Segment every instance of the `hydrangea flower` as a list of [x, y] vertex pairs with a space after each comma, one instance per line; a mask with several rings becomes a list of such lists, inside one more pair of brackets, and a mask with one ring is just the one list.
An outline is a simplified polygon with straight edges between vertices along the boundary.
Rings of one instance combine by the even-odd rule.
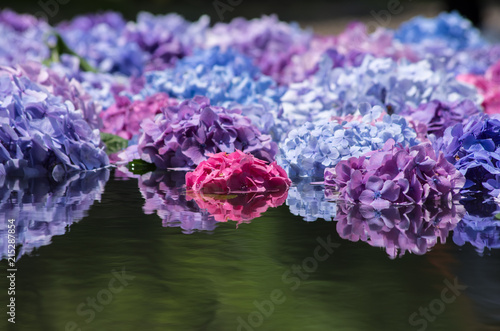
[[440, 204], [397, 206], [392, 205], [380, 208], [364, 204], [353, 205], [341, 203], [338, 206], [337, 223], [336, 228], [341, 238], [354, 242], [363, 241], [374, 247], [383, 247], [391, 259], [402, 256], [407, 252], [419, 255], [423, 255], [439, 242], [445, 243], [450, 231], [454, 229], [465, 212], [462, 205], [456, 204]]
[[459, 124], [449, 128], [445, 132], [444, 137], [433, 142], [437, 150], [442, 150], [447, 160], [451, 163], [465, 176], [466, 180], [462, 193], [489, 193], [493, 188], [493, 183], [488, 187], [489, 181], [495, 181], [500, 173], [500, 119], [493, 119], [484, 114], [472, 117], [465, 125]]
[[461, 246], [468, 242], [473, 246], [480, 255], [483, 255], [485, 249], [500, 249], [500, 220], [495, 217], [500, 211], [500, 206], [494, 201], [483, 201], [483, 199], [475, 197], [474, 199], [468, 199], [462, 202], [467, 212], [461, 221], [454, 230], [453, 237], [454, 244]]
[[112, 12], [107, 12], [100, 14], [84, 15], [76, 17], [72, 21], [60, 23], [56, 28], [64, 40], [72, 50], [87, 60], [89, 64], [101, 72], [113, 73], [118, 72], [128, 76], [141, 74], [144, 69], [144, 65], [147, 59], [147, 54], [141, 50], [138, 44], [131, 42], [127, 39], [125, 34], [126, 22], [120, 14]]
[[231, 194], [230, 196], [210, 195], [206, 195], [201, 192], [197, 192], [191, 191], [187, 193], [187, 200], [194, 200], [200, 208], [207, 211], [214, 218], [216, 222], [226, 222], [230, 220], [237, 222], [237, 224], [246, 223], [250, 223], [252, 220], [262, 216], [270, 207], [275, 208], [281, 206], [285, 201], [287, 197], [287, 189], [282, 188], [276, 191], [270, 192], [255, 192], [243, 194]]
[[382, 115], [382, 108], [378, 106], [372, 107], [363, 103], [358, 110], [364, 115], [361, 121], [353, 120], [349, 122], [336, 120], [321, 124], [307, 123], [291, 131], [288, 136], [280, 145], [280, 154], [277, 161], [287, 172], [291, 178], [306, 177], [323, 178], [325, 168], [334, 166], [340, 161], [356, 156], [360, 156], [370, 151], [381, 148], [387, 140], [392, 139], [399, 143], [412, 146], [417, 144], [416, 133], [408, 124], [404, 118], [398, 115], [385, 115], [381, 121], [374, 121]]
[[[20, 69], [4, 67], [0, 69], [0, 175], [28, 177], [52, 176], [57, 180], [69, 172], [101, 168], [109, 164], [109, 160], [100, 144], [100, 138], [98, 129], [92, 129], [84, 118], [82, 110], [75, 108], [82, 104], [73, 104], [70, 97], [62, 93], [63, 97], [54, 95], [49, 89], [33, 80]], [[59, 92], [60, 86], [49, 84], [51, 90]], [[37, 76], [39, 80], [44, 81], [42, 76]], [[68, 93], [75, 92], [70, 89]]]
[[427, 128], [427, 133], [435, 135], [437, 137], [442, 137], [446, 128], [460, 123], [464, 123], [472, 116], [477, 115], [482, 111], [469, 99], [458, 102], [443, 102], [438, 100], [434, 100], [425, 104], [421, 104], [417, 109], [409, 109], [401, 113], [418, 123], [424, 124]]
[[198, 95], [202, 95], [208, 97], [213, 105], [221, 106], [227, 108], [240, 108], [244, 115], [249, 117], [262, 133], [272, 134], [274, 139], [278, 141], [284, 131], [288, 129], [286, 123], [280, 118], [281, 110], [279, 99], [283, 92], [271, 78], [262, 75], [259, 69], [251, 63], [251, 59], [231, 49], [223, 51], [216, 47], [208, 50], [200, 50], [178, 62], [174, 68], [167, 70], [149, 72], [145, 74], [145, 84], [143, 90], [138, 95], [128, 95], [136, 101], [159, 92], [164, 92], [175, 98], [182, 99], [188, 99]]
[[213, 231], [216, 227], [217, 223], [214, 218], [205, 211], [201, 210], [195, 202], [187, 199], [183, 188], [185, 181], [185, 172], [179, 171], [172, 172], [154, 171], [139, 177], [139, 186], [141, 194], [145, 201], [143, 208], [144, 214], [151, 214], [155, 213], [161, 218], [163, 227], [180, 227], [185, 234], [190, 234], [199, 231]]
[[485, 75], [476, 75], [468, 74], [456, 76], [458, 80], [475, 86], [483, 98], [482, 106], [483, 106], [485, 112], [489, 114], [500, 114], [500, 60], [494, 64], [486, 71]]
[[396, 143], [391, 138], [381, 150], [374, 151], [365, 156], [355, 157], [339, 162], [335, 168], [329, 168], [325, 170], [325, 184], [334, 186], [339, 190], [340, 198], [348, 203], [360, 203], [372, 206], [377, 209], [387, 208], [392, 204], [421, 204], [427, 201], [434, 201], [438, 200], [451, 201], [457, 196], [458, 191], [465, 183], [465, 177], [458, 171], [444, 157], [443, 153], [436, 154], [430, 143], [424, 143], [411, 147], [404, 147]]
[[47, 43], [51, 29], [47, 23], [30, 15], [22, 14], [18, 14], [7, 9], [0, 11], [0, 34], [3, 38], [0, 38], [0, 65], [6, 65], [10, 66], [25, 63], [28, 61], [36, 61], [41, 62], [50, 56], [50, 51]]
[[209, 153], [227, 152], [231, 153], [237, 149], [247, 153], [251, 153], [258, 158], [272, 162], [277, 151], [277, 144], [272, 142], [270, 136], [261, 134], [248, 118], [241, 115], [241, 111], [227, 109], [210, 105], [209, 99], [205, 97], [197, 97], [185, 101], [176, 106], [164, 108], [161, 114], [157, 116], [155, 120], [145, 119], [142, 123], [143, 134], [139, 140], [138, 153], [144, 161], [155, 164], [159, 169], [192, 167], [207, 159]]
[[263, 73], [271, 77], [281, 84], [288, 84], [292, 78], [283, 71], [296, 55], [303, 53], [307, 49], [312, 36], [311, 32], [300, 28], [298, 24], [281, 22], [274, 16], [264, 16], [258, 19], [248, 20], [241, 18], [236, 18], [229, 23], [218, 23], [211, 29], [207, 33], [206, 47], [219, 46], [224, 49], [232, 48], [250, 57]]
[[6, 258], [8, 254], [8, 239], [7, 235], [9, 220], [14, 218], [16, 243], [21, 246], [18, 251], [17, 259], [24, 255], [30, 254], [34, 250], [42, 246], [49, 245], [53, 236], [66, 234], [70, 225], [77, 222], [86, 216], [88, 211], [95, 201], [100, 201], [106, 183], [109, 178], [109, 170], [101, 168], [101, 170], [76, 174], [58, 182], [43, 178], [20, 180], [16, 178], [0, 178], [0, 259]]
[[366, 102], [373, 106], [378, 105], [386, 109], [388, 113], [399, 113], [410, 108], [414, 109], [422, 104], [435, 100], [446, 102], [459, 102], [466, 99], [470, 99], [476, 104], [480, 103], [481, 99], [476, 90], [470, 86], [457, 81], [453, 74], [441, 70], [433, 71], [430, 61], [422, 61], [415, 63], [409, 63], [405, 61], [396, 62], [389, 58], [376, 58], [366, 55], [360, 67], [332, 68], [332, 58], [324, 56], [320, 65], [320, 69], [310, 81], [295, 84], [291, 84], [281, 99], [283, 106], [283, 116], [296, 126], [300, 125], [306, 122], [316, 122], [332, 116], [348, 115], [356, 111], [360, 104]]
[[[270, 164], [262, 160], [256, 158], [250, 154], [246, 154], [238, 150], [228, 154], [223, 152], [212, 155], [205, 161], [200, 162], [194, 171], [186, 173], [186, 188], [188, 191], [201, 192], [208, 194], [226, 194], [256, 192], [265, 192], [286, 191], [289, 187], [291, 182], [282, 168], [274, 162]], [[196, 199], [200, 198], [205, 201], [204, 196], [197, 196]]]
[[294, 215], [302, 217], [305, 221], [310, 222], [315, 221], [318, 219], [323, 219], [327, 221], [330, 221], [336, 217], [336, 204], [328, 200], [324, 192], [326, 188], [322, 185], [313, 185], [309, 179], [301, 179], [300, 181], [296, 181], [290, 188], [288, 192], [288, 196], [286, 202], [289, 208], [290, 212]]
[[203, 16], [196, 22], [188, 22], [178, 14], [158, 15], [156, 16], [147, 12], [140, 12], [137, 16], [136, 22], [129, 22], [126, 27], [124, 33], [128, 42], [136, 44], [145, 52], [149, 55], [146, 66], [146, 70], [160, 70], [173, 66], [178, 59], [190, 54], [194, 48], [202, 46], [209, 23], [209, 17]]
[[122, 96], [118, 96], [115, 103], [104, 112], [100, 112], [100, 116], [103, 120], [103, 126], [102, 131], [116, 135], [128, 140], [132, 139], [132, 137], [140, 133], [140, 125], [145, 118], [154, 119], [155, 115], [160, 114], [165, 107], [173, 106], [177, 105], [178, 101], [163, 93], [159, 93], [149, 97], [148, 97], [143, 101], [136, 101], [132, 102], [128, 97]]

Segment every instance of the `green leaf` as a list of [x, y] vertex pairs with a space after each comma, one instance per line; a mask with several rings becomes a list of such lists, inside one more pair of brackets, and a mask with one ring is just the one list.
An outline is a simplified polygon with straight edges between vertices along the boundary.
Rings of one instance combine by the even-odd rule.
[[142, 175], [155, 170], [156, 166], [152, 164], [140, 159], [136, 159], [128, 163], [127, 167], [133, 174]]
[[108, 155], [111, 154], [118, 152], [124, 149], [128, 146], [128, 141], [125, 139], [121, 137], [112, 134], [106, 133], [101, 132], [101, 139], [103, 143], [104, 143], [106, 147], [106, 151]]
[[495, 218], [499, 220], [500, 220], [500, 213], [499, 213], [495, 215]]
[[65, 42], [59, 33], [53, 33], [57, 41], [55, 46], [50, 47], [51, 55], [50, 53], [50, 58], [44, 61], [44, 64], [48, 66], [50, 63], [59, 62], [60, 58], [60, 55], [64, 54], [68, 54], [76, 57], [79, 59], [80, 67], [81, 71], [94, 72], [99, 72], [94, 68], [82, 57], [73, 51]]

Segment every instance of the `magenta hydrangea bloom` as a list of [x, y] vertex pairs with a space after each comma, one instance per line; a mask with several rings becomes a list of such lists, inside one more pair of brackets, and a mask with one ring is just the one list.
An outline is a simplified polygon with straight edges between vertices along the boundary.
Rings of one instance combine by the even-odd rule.
[[336, 220], [338, 220], [336, 228], [341, 238], [355, 242], [360, 241], [366, 242], [371, 246], [384, 248], [391, 259], [402, 256], [407, 252], [419, 255], [423, 255], [439, 242], [444, 243], [450, 232], [457, 226], [465, 212], [464, 208], [459, 204], [432, 204], [428, 205], [386, 206], [379, 208], [370, 205], [362, 204], [353, 205], [341, 203], [338, 207]]
[[383, 149], [371, 152], [364, 156], [339, 162], [335, 168], [325, 169], [325, 184], [336, 186], [339, 191], [339, 198], [349, 203], [360, 203], [373, 206], [378, 209], [386, 208], [393, 204], [422, 204], [428, 201], [442, 200], [451, 201], [455, 198], [459, 189], [463, 187], [465, 180], [464, 176], [451, 164], [447, 161], [442, 153], [436, 154], [430, 143], [424, 143], [408, 148], [395, 144], [392, 139], [385, 144]]
[[199, 96], [185, 101], [176, 106], [164, 108], [161, 114], [157, 116], [155, 120], [145, 119], [142, 124], [143, 133], [139, 140], [138, 153], [145, 162], [154, 163], [159, 169], [192, 167], [207, 159], [209, 154], [224, 152], [231, 153], [238, 149], [246, 153], [250, 153], [263, 160], [272, 162], [277, 152], [277, 145], [271, 139], [270, 135], [264, 135], [252, 124], [250, 119], [241, 115], [241, 111], [236, 109], [227, 109], [210, 105], [209, 98]]
[[209, 159], [200, 163], [194, 171], [186, 173], [186, 190], [191, 191], [202, 192], [210, 194], [231, 194], [236, 193], [259, 192], [285, 191], [291, 186], [291, 181], [284, 170], [274, 162], [270, 164], [251, 155], [238, 150], [229, 154], [222, 152], [217, 154], [211, 155]]
[[169, 97], [166, 93], [158, 93], [144, 99], [144, 101], [131, 101], [128, 97], [122, 96], [116, 97], [116, 102], [104, 112], [99, 113], [103, 121], [103, 127], [101, 131], [119, 136], [125, 139], [129, 140], [134, 136], [140, 133], [140, 125], [145, 118], [154, 119], [155, 115], [161, 113], [163, 108], [170, 106], [174, 106], [178, 104], [177, 100]]

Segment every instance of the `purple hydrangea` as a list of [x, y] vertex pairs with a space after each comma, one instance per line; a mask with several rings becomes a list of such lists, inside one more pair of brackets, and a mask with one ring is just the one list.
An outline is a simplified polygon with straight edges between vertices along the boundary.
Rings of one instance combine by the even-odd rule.
[[397, 206], [392, 205], [378, 208], [371, 205], [361, 204], [352, 205], [340, 203], [338, 207], [336, 228], [341, 238], [355, 242], [360, 241], [366, 242], [371, 246], [384, 248], [391, 259], [402, 256], [407, 252], [419, 255], [424, 255], [439, 242], [445, 243], [450, 231], [454, 229], [465, 212], [463, 206], [456, 204], [440, 204]]
[[[36, 74], [39, 67], [27, 67], [28, 74], [21, 68], [0, 67], [0, 142], [0, 174], [19, 177], [30, 177], [51, 176], [58, 180], [66, 174], [75, 171], [91, 170], [107, 166], [109, 161], [104, 149], [100, 147], [100, 137], [98, 129], [93, 129], [86, 121], [82, 109], [77, 108], [85, 105], [86, 100], [82, 99], [76, 104], [72, 103], [72, 98], [78, 99], [79, 90], [48, 83], [48, 87], [36, 82], [48, 80], [57, 81], [57, 77], [48, 75], [43, 69]], [[36, 80], [29, 79], [31, 74]]]
[[196, 202], [192, 200], [186, 200], [186, 196], [182, 189], [185, 184], [185, 172], [176, 171], [174, 172], [153, 172], [143, 175], [139, 178], [139, 186], [142, 196], [145, 200], [143, 208], [144, 214], [151, 214], [156, 213], [161, 219], [164, 227], [180, 227], [185, 234], [190, 234], [199, 231], [212, 231], [216, 228], [217, 224], [213, 216], [199, 208]]
[[183, 102], [178, 105], [164, 108], [161, 114], [157, 116], [155, 120], [145, 119], [142, 124], [143, 133], [139, 139], [138, 152], [144, 161], [155, 164], [159, 169], [192, 167], [207, 159], [209, 154], [221, 152], [231, 153], [237, 149], [268, 161], [273, 161], [277, 151], [277, 145], [272, 141], [270, 136], [261, 134], [259, 130], [252, 124], [249, 118], [241, 115], [241, 111], [236, 109], [232, 110], [210, 105], [209, 98], [199, 96]]
[[411, 147], [404, 147], [389, 140], [385, 145], [383, 149], [372, 152], [365, 156], [355, 157], [348, 160], [340, 161], [335, 168], [325, 169], [325, 184], [335, 186], [339, 192], [339, 198], [348, 203], [359, 203], [372, 206], [377, 209], [387, 208], [392, 204], [422, 204], [428, 201], [453, 201], [458, 195], [458, 191], [465, 183], [465, 177], [451, 164], [445, 159], [443, 153], [436, 154], [430, 143], [424, 143]]
[[41, 246], [49, 245], [53, 236], [65, 234], [70, 226], [84, 218], [95, 201], [100, 201], [106, 183], [109, 178], [109, 170], [101, 168], [101, 170], [76, 174], [58, 182], [53, 181], [47, 178], [27, 179], [20, 180], [16, 178], [0, 178], [0, 185], [0, 226], [0, 259], [6, 258], [8, 250], [7, 233], [10, 219], [14, 219], [16, 243], [21, 246], [17, 254], [17, 259], [24, 255], [29, 254]]
[[387, 140], [392, 139], [406, 146], [412, 146], [417, 144], [417, 135], [404, 118], [398, 115], [384, 115], [381, 121], [382, 108], [378, 106], [372, 107], [366, 104], [362, 104], [359, 110], [363, 116], [361, 120], [345, 121], [336, 120], [320, 124], [307, 123], [296, 129], [291, 130], [286, 139], [280, 143], [280, 154], [277, 161], [285, 170], [291, 178], [302, 177], [311, 177], [319, 179], [323, 179], [325, 168], [334, 166], [339, 162], [355, 156], [360, 156], [368, 152], [381, 148]]
[[332, 59], [326, 55], [320, 64], [320, 69], [312, 79], [301, 83], [291, 84], [281, 99], [283, 106], [283, 116], [296, 126], [304, 123], [320, 121], [326, 117], [348, 115], [357, 110], [360, 104], [366, 102], [373, 106], [378, 105], [383, 107], [390, 114], [416, 108], [435, 99], [444, 102], [459, 102], [468, 98], [479, 106], [481, 99], [475, 88], [457, 81], [454, 75], [443, 70], [433, 71], [430, 61], [422, 61], [415, 63], [409, 63], [405, 61], [396, 62], [389, 58], [376, 58], [366, 55], [360, 67], [332, 68]]
[[435, 149], [443, 151], [447, 160], [455, 166], [467, 179], [462, 191], [463, 194], [476, 193], [491, 193], [495, 194], [498, 178], [500, 174], [500, 119], [495, 119], [484, 114], [472, 117], [466, 124], [458, 124], [446, 130], [443, 138], [437, 139], [434, 143]]

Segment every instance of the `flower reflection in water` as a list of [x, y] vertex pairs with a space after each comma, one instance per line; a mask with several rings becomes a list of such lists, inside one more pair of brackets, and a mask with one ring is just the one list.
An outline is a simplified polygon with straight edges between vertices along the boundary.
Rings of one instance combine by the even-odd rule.
[[463, 206], [458, 204], [439, 204], [392, 206], [379, 210], [369, 205], [358, 204], [352, 205], [339, 203], [337, 217], [337, 231], [342, 238], [355, 242], [361, 240], [375, 247], [384, 247], [391, 259], [403, 256], [407, 251], [419, 255], [424, 254], [437, 244], [439, 238], [440, 242], [444, 243], [450, 231], [455, 228], [465, 212]]
[[484, 254], [485, 249], [496, 249], [500, 248], [500, 220], [496, 217], [500, 212], [500, 206], [490, 199], [489, 201], [485, 201], [479, 197], [479, 198], [464, 199], [461, 203], [464, 205], [467, 212], [454, 231], [453, 238], [454, 243], [461, 246], [468, 242], [473, 246], [480, 255]]
[[30, 253], [36, 248], [50, 244], [53, 236], [65, 234], [70, 225], [83, 219], [95, 201], [100, 201], [106, 183], [109, 178], [109, 169], [102, 169], [97, 171], [90, 171], [75, 175], [59, 182], [55, 182], [46, 178], [24, 179], [2, 178], [3, 183], [0, 183], [0, 249], [1, 259], [7, 257], [8, 247], [8, 219], [14, 219], [16, 226], [15, 236], [17, 245], [21, 245], [17, 251], [17, 259], [26, 254]]
[[330, 221], [335, 217], [337, 208], [335, 203], [327, 200], [332, 200], [333, 194], [326, 193], [332, 191], [328, 188], [326, 188], [322, 185], [317, 185], [311, 184], [310, 180], [306, 179], [302, 179], [301, 181], [294, 183], [294, 185], [290, 187], [286, 203], [289, 207], [291, 213], [298, 216], [301, 216], [305, 221], [310, 222], [315, 221], [319, 218]]
[[196, 202], [187, 200], [183, 187], [185, 183], [185, 176], [186, 172], [182, 171], [169, 172], [161, 171], [156, 171], [145, 174], [139, 177], [139, 186], [142, 196], [146, 200], [142, 210], [147, 214], [152, 214], [156, 212], [161, 219], [164, 227], [180, 227], [186, 235], [200, 230], [211, 231], [215, 229], [216, 225], [215, 219], [199, 208]]
[[252, 220], [259, 217], [268, 210], [269, 207], [279, 207], [286, 201], [288, 190], [284, 188], [278, 191], [268, 192], [256, 192], [240, 194], [222, 195], [205, 195], [199, 192], [188, 192], [187, 200], [195, 200], [199, 207], [207, 211], [214, 217], [217, 222], [226, 222], [230, 220], [240, 223], [248, 223]]

